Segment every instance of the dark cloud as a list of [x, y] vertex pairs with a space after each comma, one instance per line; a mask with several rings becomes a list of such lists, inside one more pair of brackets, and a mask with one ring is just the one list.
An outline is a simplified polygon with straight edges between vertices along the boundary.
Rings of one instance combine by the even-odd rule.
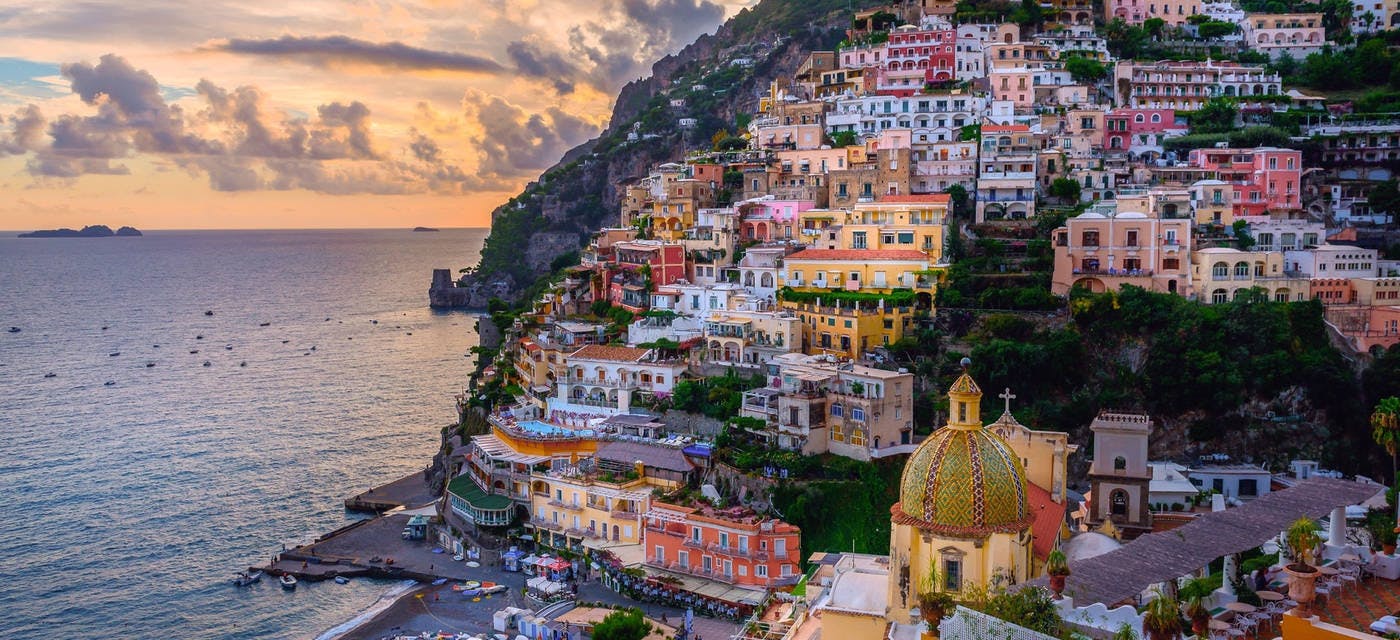
[[585, 77], [585, 72], [556, 51], [549, 51], [535, 43], [522, 40], [509, 43], [506, 50], [508, 56], [519, 71], [525, 75], [550, 81], [560, 94], [567, 94], [573, 92], [578, 79]]
[[43, 141], [44, 128], [46, 121], [39, 108], [34, 105], [27, 105], [4, 119], [6, 129], [0, 129], [0, 156], [7, 155], [18, 155], [39, 149]]
[[86, 174], [109, 175], [127, 175], [131, 172], [125, 165], [113, 164], [110, 160], [101, 158], [82, 158], [66, 157], [47, 151], [41, 151], [26, 162], [26, 170], [32, 175], [38, 177], [72, 179]]
[[411, 130], [412, 141], [409, 148], [415, 158], [422, 162], [435, 163], [440, 161], [441, 155], [441, 151], [439, 145], [433, 140], [427, 136], [421, 133], [416, 128]]
[[205, 49], [248, 55], [266, 56], [301, 60], [311, 64], [329, 66], [339, 62], [351, 62], [400, 69], [467, 72], [494, 74], [504, 72], [506, 68], [490, 58], [469, 54], [434, 50], [410, 46], [399, 42], [377, 43], [341, 35], [302, 37], [286, 35], [275, 39], [232, 39], [207, 45]]
[[472, 141], [480, 157], [478, 175], [485, 179], [493, 179], [506, 182], [532, 176], [556, 162], [566, 151], [596, 134], [599, 127], [553, 106], [540, 113], [530, 114], [503, 99], [472, 90], [464, 96], [463, 104], [466, 114], [480, 123], [483, 133]]

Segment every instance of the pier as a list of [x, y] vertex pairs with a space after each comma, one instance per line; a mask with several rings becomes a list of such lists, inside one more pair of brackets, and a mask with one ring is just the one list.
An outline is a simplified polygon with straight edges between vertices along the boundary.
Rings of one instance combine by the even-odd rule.
[[[429, 581], [439, 578], [461, 580], [480, 579], [484, 571], [454, 560], [451, 552], [432, 553], [438, 545], [428, 540], [406, 540], [400, 535], [411, 516], [405, 513], [396, 513], [356, 522], [324, 535], [312, 543], [292, 548], [275, 555], [267, 565], [253, 568], [273, 575], [292, 574], [300, 580], [317, 581], [332, 579], [339, 576]], [[494, 564], [494, 553], [489, 560], [483, 553], [482, 564]]]
[[347, 510], [362, 512], [381, 513], [400, 507], [413, 508], [433, 502], [439, 497], [432, 494], [426, 485], [426, 470], [412, 473], [402, 478], [366, 491], [346, 499], [343, 504]]

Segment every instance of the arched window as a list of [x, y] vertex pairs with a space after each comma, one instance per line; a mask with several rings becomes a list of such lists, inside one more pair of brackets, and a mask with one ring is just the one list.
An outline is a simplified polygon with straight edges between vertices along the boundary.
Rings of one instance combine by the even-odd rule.
[[1155, 113], [1151, 115], [1151, 122], [1154, 123], [1160, 123], [1161, 121], [1161, 115]]
[[1212, 292], [1212, 302], [1216, 304], [1221, 304], [1228, 301], [1228, 295], [1225, 289], [1217, 289]]
[[1110, 511], [1112, 516], [1126, 516], [1128, 513], [1128, 495], [1126, 491], [1121, 489], [1117, 489], [1110, 493]]
[[1223, 278], [1228, 276], [1229, 270], [1229, 265], [1225, 262], [1221, 261], [1214, 264], [1212, 268], [1212, 277], [1217, 278]]
[[1250, 274], [1250, 267], [1248, 263], [1243, 261], [1235, 263], [1234, 270], [1234, 276], [1237, 278], [1247, 278]]
[[1126, 459], [1122, 456], [1118, 456], [1114, 458], [1114, 470], [1119, 471], [1126, 470]]
[[1139, 113], [1134, 116], [1134, 123], [1141, 123], [1145, 122], [1145, 118], [1143, 114]]
[[762, 287], [769, 288], [773, 286], [773, 279], [770, 273], [764, 272], [760, 277], [760, 284]]

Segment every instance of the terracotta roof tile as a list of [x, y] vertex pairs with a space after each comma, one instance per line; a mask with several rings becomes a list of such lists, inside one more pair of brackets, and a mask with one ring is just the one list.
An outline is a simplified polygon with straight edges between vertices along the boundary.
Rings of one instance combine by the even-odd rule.
[[647, 354], [649, 350], [629, 347], [597, 345], [587, 345], [569, 355], [569, 359], [583, 359], [628, 362], [638, 362]]
[[929, 257], [924, 252], [916, 250], [900, 249], [885, 249], [881, 250], [871, 249], [806, 249], [787, 256], [787, 261], [800, 260], [837, 260], [844, 261], [857, 260], [861, 261], [884, 260], [927, 261]]
[[1032, 525], [1032, 541], [1033, 551], [1036, 557], [1043, 560], [1055, 547], [1061, 528], [1065, 521], [1065, 505], [1054, 502], [1051, 495], [1047, 490], [1032, 483], [1027, 483], [1030, 510], [1034, 518]]

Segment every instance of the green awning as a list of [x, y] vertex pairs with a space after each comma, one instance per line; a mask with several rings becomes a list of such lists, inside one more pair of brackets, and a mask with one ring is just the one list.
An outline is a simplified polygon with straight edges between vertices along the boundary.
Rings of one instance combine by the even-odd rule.
[[500, 495], [486, 494], [468, 475], [464, 474], [452, 480], [448, 486], [448, 492], [468, 503], [472, 508], [484, 511], [497, 511], [510, 509], [513, 503], [509, 497]]

